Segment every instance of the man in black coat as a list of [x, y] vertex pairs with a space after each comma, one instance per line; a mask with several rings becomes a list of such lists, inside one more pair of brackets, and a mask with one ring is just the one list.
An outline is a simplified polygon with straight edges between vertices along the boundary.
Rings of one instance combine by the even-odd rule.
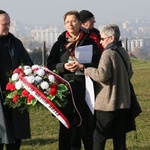
[[2, 94], [5, 90], [6, 85], [9, 79], [9, 78], [8, 74], [22, 64], [31, 66], [33, 63], [24, 47], [23, 46], [22, 42], [9, 32], [10, 24], [10, 19], [9, 14], [2, 10], [0, 10], [0, 150], [3, 150], [4, 144], [6, 144], [6, 150], [20, 150], [21, 140], [22, 139], [30, 138], [30, 126], [29, 113], [25, 110], [22, 112], [16, 108], [15, 109], [9, 108], [8, 107], [3, 105], [3, 104], [5, 100], [5, 95]]
[[81, 28], [88, 36], [94, 40], [98, 47], [101, 53], [103, 52], [103, 48], [101, 44], [100, 43], [100, 32], [96, 27], [95, 29], [94, 25], [96, 21], [93, 13], [88, 10], [82, 10], [78, 13], [80, 14], [80, 18], [82, 23], [81, 24]]

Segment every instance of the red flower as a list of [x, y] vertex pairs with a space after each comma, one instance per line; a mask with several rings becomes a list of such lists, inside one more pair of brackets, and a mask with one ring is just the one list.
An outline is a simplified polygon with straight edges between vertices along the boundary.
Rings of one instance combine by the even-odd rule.
[[29, 92], [27, 90], [23, 90], [22, 93], [21, 93], [23, 97], [28, 97], [29, 96]]
[[16, 90], [15, 85], [16, 84], [11, 84], [10, 90], [12, 91]]
[[16, 103], [19, 97], [19, 96], [15, 94], [13, 97], [12, 101], [15, 103]]
[[28, 103], [30, 103], [34, 98], [34, 96], [30, 95], [29, 95], [27, 99]]
[[50, 88], [54, 88], [57, 89], [57, 86], [54, 82], [50, 87]]
[[52, 96], [56, 95], [57, 91], [57, 85], [56, 84], [52, 84], [50, 87], [50, 91], [49, 92], [51, 96]]
[[59, 85], [60, 84], [62, 83], [62, 79], [57, 77], [57, 81]]
[[6, 86], [6, 90], [8, 90], [12, 91], [16, 90], [15, 85], [16, 84], [11, 84], [9, 81]]
[[6, 90], [10, 90], [11, 83], [9, 81], [6, 86]]

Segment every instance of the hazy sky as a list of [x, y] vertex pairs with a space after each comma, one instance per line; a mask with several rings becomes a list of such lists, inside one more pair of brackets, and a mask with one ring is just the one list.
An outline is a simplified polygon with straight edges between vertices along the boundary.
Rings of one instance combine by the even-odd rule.
[[105, 22], [110, 22], [123, 21], [127, 19], [131, 19], [140, 18], [150, 19], [150, 0], [0, 0], [0, 9], [2, 9], [8, 12], [12, 20], [14, 19], [28, 25], [33, 24], [49, 24], [58, 25], [58, 24], [62, 25], [63, 23], [63, 16], [67, 11], [72, 10], [77, 10], [79, 11], [83, 9], [87, 9], [91, 11], [95, 16], [98, 25], [99, 24]]

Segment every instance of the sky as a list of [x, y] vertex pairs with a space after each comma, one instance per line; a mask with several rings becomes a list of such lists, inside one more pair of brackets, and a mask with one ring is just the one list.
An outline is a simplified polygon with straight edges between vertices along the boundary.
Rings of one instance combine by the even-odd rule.
[[24, 24], [29, 25], [38, 25], [42, 24], [49, 25], [47, 24], [56, 25], [63, 25], [63, 15], [67, 12], [71, 10], [75, 10], [80, 11], [84, 9], [91, 11], [94, 14], [97, 24], [100, 24], [106, 22], [110, 22], [125, 21], [128, 19], [134, 19], [138, 18], [143, 19], [150, 19], [150, 0], [0, 0], [0, 9], [4, 10], [10, 14], [11, 20], [16, 20]]

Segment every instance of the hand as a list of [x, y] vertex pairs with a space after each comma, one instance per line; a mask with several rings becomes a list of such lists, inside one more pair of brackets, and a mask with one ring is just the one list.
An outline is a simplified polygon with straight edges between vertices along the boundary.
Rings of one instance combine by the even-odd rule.
[[84, 65], [79, 62], [76, 58], [72, 56], [72, 60], [71, 61], [67, 61], [69, 62], [64, 64], [65, 69], [71, 72], [74, 72], [79, 71], [84, 69]]
[[84, 65], [79, 62], [74, 56], [73, 58], [77, 67], [77, 71], [79, 71], [84, 69]]
[[75, 61], [74, 63], [65, 63], [64, 66], [65, 69], [71, 72], [76, 72], [77, 68]]

